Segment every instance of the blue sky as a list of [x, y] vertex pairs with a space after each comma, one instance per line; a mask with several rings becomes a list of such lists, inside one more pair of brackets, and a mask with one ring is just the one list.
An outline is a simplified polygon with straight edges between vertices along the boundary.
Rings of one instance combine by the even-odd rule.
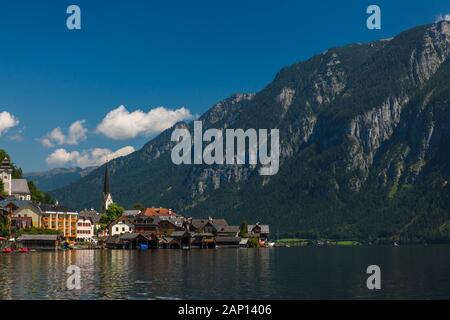
[[[438, 15], [450, 13], [450, 1], [395, 1], [333, 0], [312, 1], [284, 0], [170, 1], [135, 0], [119, 1], [77, 0], [69, 1], [12, 1], [0, 0], [0, 112], [6, 112], [14, 117], [15, 126], [0, 135], [0, 148], [5, 148], [12, 156], [14, 161], [27, 172], [58, 166], [87, 165], [107, 155], [107, 150], [115, 151], [128, 146], [123, 152], [139, 148], [172, 120], [201, 114], [218, 101], [238, 92], [256, 92], [268, 84], [282, 67], [310, 57], [330, 47], [389, 37], [414, 26], [434, 22]], [[378, 4], [382, 10], [382, 30], [368, 30], [366, 26], [366, 8], [371, 4]], [[81, 7], [82, 30], [71, 31], [66, 28], [66, 9], [71, 3]], [[128, 132], [115, 123], [122, 119], [139, 119], [139, 125]], [[57, 161], [47, 161], [52, 153]], [[147, 114], [150, 110], [160, 106], [164, 107]], [[105, 115], [115, 110], [105, 122]], [[69, 134], [69, 128], [74, 122], [73, 131]]]

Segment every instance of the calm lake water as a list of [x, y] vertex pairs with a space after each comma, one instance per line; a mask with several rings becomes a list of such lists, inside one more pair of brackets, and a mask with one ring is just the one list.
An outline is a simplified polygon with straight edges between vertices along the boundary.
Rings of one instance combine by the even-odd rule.
[[[177, 250], [136, 251], [102, 250], [51, 252], [35, 252], [27, 254], [0, 254], [0, 299], [420, 299], [450, 299], [450, 246], [443, 245], [391, 247], [387, 246], [329, 247], [307, 247], [260, 249], [220, 249], [183, 251]], [[366, 289], [366, 267], [373, 264], [380, 265], [382, 273], [382, 290], [376, 292]], [[81, 289], [69, 291], [66, 287], [68, 265], [78, 265], [81, 269]]]

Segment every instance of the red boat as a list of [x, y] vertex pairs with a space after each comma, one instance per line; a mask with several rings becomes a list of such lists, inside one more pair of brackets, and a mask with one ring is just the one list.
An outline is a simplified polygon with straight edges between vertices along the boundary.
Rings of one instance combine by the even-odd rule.
[[12, 248], [4, 248], [3, 251], [3, 253], [12, 253], [13, 249], [12, 251]]
[[18, 251], [21, 253], [25, 253], [29, 252], [29, 249], [27, 248], [20, 248]]

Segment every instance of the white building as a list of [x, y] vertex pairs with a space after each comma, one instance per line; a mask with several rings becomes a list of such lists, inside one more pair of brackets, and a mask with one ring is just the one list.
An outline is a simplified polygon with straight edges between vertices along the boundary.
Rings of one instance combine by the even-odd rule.
[[101, 215], [93, 209], [87, 210], [86, 209], [78, 213], [77, 230], [77, 239], [91, 241], [97, 234], [101, 227], [100, 224], [100, 219]]
[[86, 241], [90, 241], [94, 238], [95, 232], [94, 223], [90, 217], [82, 216], [79, 215], [77, 223], [77, 234], [76, 238], [77, 240]]
[[131, 224], [127, 218], [121, 217], [121, 218], [111, 223], [109, 229], [109, 234], [110, 236], [119, 235], [127, 233], [132, 233], [134, 230], [134, 226], [132, 223]]
[[5, 193], [9, 196], [13, 196], [16, 200], [29, 201], [31, 200], [31, 193], [29, 189], [27, 179], [12, 179], [13, 168], [8, 158], [5, 157], [2, 162], [0, 168], [0, 180], [3, 184]]

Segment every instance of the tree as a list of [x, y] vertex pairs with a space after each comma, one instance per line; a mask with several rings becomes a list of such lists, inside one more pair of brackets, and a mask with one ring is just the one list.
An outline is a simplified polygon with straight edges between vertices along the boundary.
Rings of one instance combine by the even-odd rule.
[[244, 220], [240, 225], [240, 229], [239, 236], [244, 238], [247, 237], [248, 229], [248, 225]]
[[141, 203], [135, 203], [133, 206], [134, 209], [136, 210], [143, 211], [145, 208], [143, 204]]
[[6, 192], [4, 190], [4, 185], [2, 181], [0, 181], [0, 196], [5, 197], [7, 196]]
[[8, 219], [7, 217], [0, 214], [0, 236], [4, 237], [8, 237], [9, 235], [9, 228]]
[[31, 181], [30, 182], [29, 180], [28, 185], [31, 195], [31, 199], [36, 202], [41, 203], [50, 204], [54, 204], [55, 200], [47, 193], [43, 192], [37, 188], [35, 184]]
[[259, 238], [257, 237], [253, 237], [249, 238], [249, 239], [247, 244], [249, 248], [258, 248], [260, 247], [259, 242]]
[[100, 222], [104, 227], [109, 225], [109, 224], [122, 216], [124, 211], [124, 208], [119, 205], [115, 203], [112, 203], [108, 208], [105, 213], [101, 216]]
[[55, 230], [43, 228], [32, 227], [30, 228], [20, 229], [17, 231], [15, 236], [18, 237], [24, 234], [62, 234], [62, 232], [58, 230]]

